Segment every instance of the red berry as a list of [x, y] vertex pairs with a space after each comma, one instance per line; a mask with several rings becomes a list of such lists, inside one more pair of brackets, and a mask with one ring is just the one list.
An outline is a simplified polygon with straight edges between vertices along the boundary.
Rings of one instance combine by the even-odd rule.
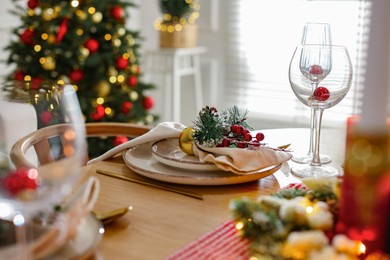
[[259, 147], [260, 145], [260, 141], [259, 141], [256, 139], [252, 141], [251, 145], [256, 146], [254, 147]]
[[314, 90], [313, 95], [314, 99], [315, 99], [319, 101], [325, 101], [330, 98], [330, 94], [329, 90], [325, 87], [319, 86], [321, 87], [318, 87]]
[[265, 137], [263, 133], [260, 132], [256, 134], [256, 140], [260, 142], [263, 140], [264, 140]]
[[242, 133], [242, 135], [244, 135], [248, 133], [249, 133], [251, 132], [247, 129], [244, 129]]
[[242, 135], [244, 130], [244, 128], [240, 125], [238, 125], [236, 129], [236, 133], [239, 135]]
[[236, 133], [236, 128], [237, 130], [238, 125], [231, 125], [230, 127], [230, 131], [234, 133]]
[[38, 173], [36, 169], [18, 168], [5, 177], [4, 182], [4, 188], [7, 190], [9, 194], [15, 196], [22, 192], [26, 190], [34, 190], [38, 187], [38, 183], [37, 176], [38, 178]]
[[251, 141], [252, 139], [252, 135], [249, 133], [245, 133], [243, 136], [245, 141]]
[[323, 73], [323, 70], [321, 66], [319, 65], [312, 65], [310, 68], [309, 73], [315, 75], [319, 75]]
[[76, 70], [72, 70], [70, 73], [70, 78], [72, 82], [79, 82], [83, 77], [83, 71], [79, 69], [74, 69]]
[[238, 142], [237, 145], [238, 148], [245, 148], [246, 147], [246, 143], [244, 142]]
[[222, 144], [223, 147], [229, 147], [230, 145], [230, 139], [228, 138], [224, 138]]

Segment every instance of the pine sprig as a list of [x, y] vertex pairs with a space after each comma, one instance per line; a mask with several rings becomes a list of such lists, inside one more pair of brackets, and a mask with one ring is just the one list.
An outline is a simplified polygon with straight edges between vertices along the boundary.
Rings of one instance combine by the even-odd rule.
[[214, 146], [222, 142], [224, 133], [226, 132], [226, 128], [222, 119], [219, 115], [217, 109], [214, 107], [205, 106], [199, 113], [199, 117], [193, 122], [193, 127], [194, 131], [193, 138], [197, 143], [210, 147]]
[[229, 125], [240, 125], [249, 130], [253, 130], [253, 128], [246, 122], [247, 118], [248, 110], [241, 110], [236, 106], [232, 106], [234, 107], [229, 108], [225, 111], [222, 112], [222, 116], [224, 117], [224, 121]]

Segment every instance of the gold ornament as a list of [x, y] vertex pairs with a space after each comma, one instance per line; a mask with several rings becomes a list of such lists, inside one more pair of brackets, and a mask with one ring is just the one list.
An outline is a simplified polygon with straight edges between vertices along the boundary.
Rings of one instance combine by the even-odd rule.
[[100, 97], [104, 97], [108, 95], [110, 92], [110, 84], [106, 81], [102, 80], [98, 82], [96, 86], [98, 94]]
[[40, 63], [41, 63], [43, 69], [50, 71], [50, 70], [54, 70], [56, 66], [56, 62], [54, 58], [50, 56], [43, 58], [40, 59]]
[[47, 39], [48, 43], [53, 44], [56, 42], [56, 36], [54, 34], [50, 34], [48, 37], [48, 41]]
[[52, 19], [56, 18], [56, 14], [55, 14], [53, 9], [51, 8], [46, 8], [48, 9], [44, 9], [42, 13], [42, 16], [43, 20], [47, 21], [51, 21]]
[[129, 96], [130, 100], [134, 102], [137, 101], [139, 96], [137, 92], [135, 91], [131, 91], [129, 94]]
[[109, 77], [113, 76], [117, 76], [118, 74], [118, 72], [115, 67], [111, 66], [108, 68], [107, 76], [108, 75]]
[[193, 134], [194, 130], [190, 127], [186, 127], [182, 132], [179, 137], [179, 146], [183, 152], [184, 152], [190, 155], [194, 155], [193, 148]]

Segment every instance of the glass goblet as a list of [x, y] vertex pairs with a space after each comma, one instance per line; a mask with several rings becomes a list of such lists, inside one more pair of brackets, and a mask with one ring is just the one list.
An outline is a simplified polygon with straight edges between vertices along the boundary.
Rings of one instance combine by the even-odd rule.
[[[301, 43], [302, 45], [307, 44], [331, 45], [331, 33], [330, 24], [326, 23], [315, 23], [307, 22], [304, 26]], [[311, 109], [310, 120], [310, 137], [309, 148], [306, 154], [294, 154], [292, 158], [293, 161], [299, 163], [307, 163], [307, 164], [311, 162], [313, 158], [314, 142], [314, 111], [315, 110]], [[321, 163], [331, 163], [331, 156], [324, 154], [320, 154]]]
[[349, 54], [346, 48], [342, 46], [322, 45], [300, 45], [295, 50], [289, 68], [289, 79], [292, 90], [298, 99], [304, 104], [314, 110], [314, 124], [315, 134], [313, 159], [309, 165], [301, 165], [292, 167], [292, 173], [300, 177], [327, 177], [339, 175], [339, 171], [336, 167], [321, 164], [319, 154], [320, 136], [322, 117], [323, 111], [336, 105], [345, 97], [351, 87], [352, 79], [352, 66]]
[[14, 252], [17, 259], [35, 259], [30, 246], [31, 235], [27, 232], [32, 220], [38, 213], [49, 210], [53, 210], [54, 206], [61, 202], [72, 190], [75, 182], [80, 175], [81, 167], [84, 163], [86, 158], [85, 125], [76, 94], [73, 87], [69, 85], [61, 89], [54, 88], [50, 86], [43, 86], [33, 94], [36, 109], [40, 120], [44, 121], [44, 126], [39, 130], [44, 130], [61, 125], [63, 135], [40, 140], [38, 135], [31, 141], [35, 146], [38, 155], [46, 146], [45, 155], [54, 159], [44, 164], [32, 168], [33, 162], [27, 166], [21, 165], [14, 166], [10, 163], [8, 169], [2, 169], [0, 179], [0, 218], [12, 222], [15, 228], [16, 244], [9, 249]]

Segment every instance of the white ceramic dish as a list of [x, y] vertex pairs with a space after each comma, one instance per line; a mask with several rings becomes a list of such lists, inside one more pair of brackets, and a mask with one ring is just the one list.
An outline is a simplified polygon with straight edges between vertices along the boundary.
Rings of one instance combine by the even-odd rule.
[[179, 138], [169, 138], [165, 139], [155, 142], [151, 147], [151, 152], [154, 158], [158, 161], [169, 166], [170, 166], [182, 169], [198, 171], [214, 171], [219, 170], [217, 166], [211, 163], [205, 163], [200, 161], [197, 157], [189, 155], [185, 153], [180, 149], [179, 142]]
[[133, 171], [143, 176], [157, 180], [171, 183], [193, 185], [226, 185], [243, 183], [257, 180], [270, 175], [280, 169], [281, 165], [271, 166], [256, 172], [240, 175], [224, 171], [198, 171], [181, 169], [168, 166], [156, 160], [153, 156], [151, 150], [152, 143], [147, 143], [131, 148], [122, 154], [126, 165]]

